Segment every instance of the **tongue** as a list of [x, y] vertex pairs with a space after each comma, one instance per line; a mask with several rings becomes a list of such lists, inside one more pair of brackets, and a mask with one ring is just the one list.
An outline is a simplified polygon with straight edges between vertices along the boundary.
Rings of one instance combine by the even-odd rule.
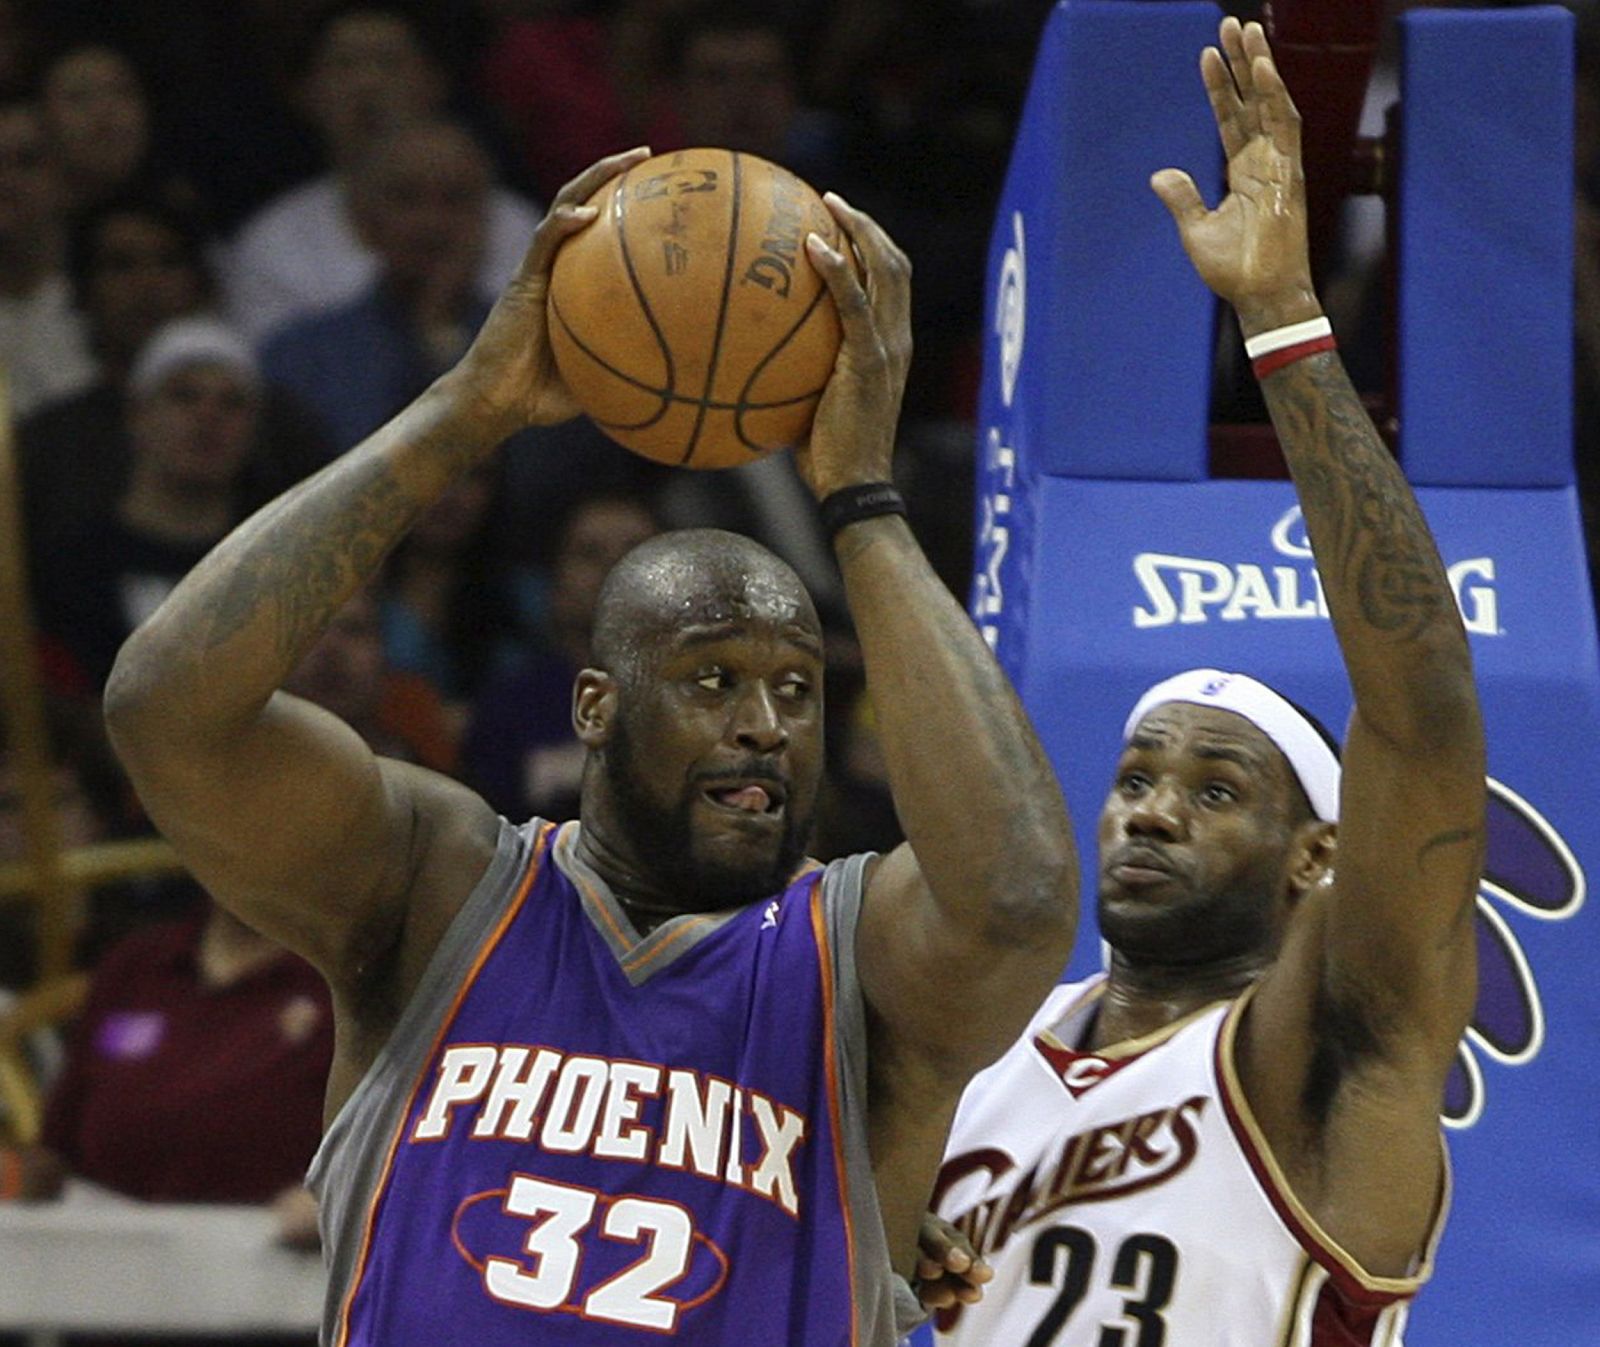
[[719, 792], [718, 797], [722, 803], [728, 806], [752, 812], [764, 812], [769, 808], [770, 798], [764, 789], [754, 784], [741, 788]]

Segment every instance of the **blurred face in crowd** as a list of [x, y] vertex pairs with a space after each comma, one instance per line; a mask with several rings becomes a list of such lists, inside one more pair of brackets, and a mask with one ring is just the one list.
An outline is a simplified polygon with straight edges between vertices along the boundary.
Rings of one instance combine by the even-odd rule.
[[705, 32], [692, 39], [685, 49], [680, 80], [680, 107], [689, 144], [720, 145], [781, 160], [797, 107], [793, 73], [784, 44], [776, 32], [754, 29], [747, 31]]
[[47, 228], [59, 206], [58, 186], [45, 141], [40, 113], [33, 104], [19, 103], [0, 107], [0, 239], [23, 239], [36, 236]]
[[331, 624], [285, 682], [286, 690], [326, 709], [364, 734], [376, 720], [386, 667], [379, 609], [371, 593], [363, 592], [351, 599], [335, 616]]
[[360, 170], [352, 201], [362, 236], [381, 258], [387, 280], [404, 294], [430, 284], [442, 275], [452, 276], [465, 288], [475, 274], [485, 235], [491, 174], [488, 158], [467, 133], [451, 125], [432, 123], [405, 130], [383, 141]]
[[42, 104], [47, 134], [68, 181], [78, 189], [107, 189], [130, 179], [144, 158], [149, 144], [148, 115], [144, 95], [134, 69], [124, 57], [109, 48], [90, 46], [71, 51], [53, 64], [44, 78]]
[[129, 426], [138, 471], [155, 474], [169, 491], [203, 496], [230, 489], [252, 445], [257, 423], [258, 395], [251, 383], [228, 364], [195, 362], [175, 369], [144, 395], [135, 398], [130, 407]]
[[552, 571], [551, 614], [556, 629], [581, 631], [586, 640], [602, 584], [615, 563], [632, 548], [658, 532], [655, 521], [644, 507], [629, 500], [600, 498], [578, 507], [567, 525]]
[[352, 12], [335, 21], [325, 32], [300, 91], [302, 109], [323, 136], [335, 165], [348, 169], [368, 151], [375, 139], [434, 111], [443, 100], [444, 90], [441, 74], [411, 28], [401, 17], [377, 10]]
[[117, 362], [129, 361], [154, 331], [171, 320], [197, 311], [206, 296], [206, 281], [181, 237], [160, 220], [131, 212], [108, 215], [99, 226], [91, 247], [90, 276], [84, 301], [99, 351]]

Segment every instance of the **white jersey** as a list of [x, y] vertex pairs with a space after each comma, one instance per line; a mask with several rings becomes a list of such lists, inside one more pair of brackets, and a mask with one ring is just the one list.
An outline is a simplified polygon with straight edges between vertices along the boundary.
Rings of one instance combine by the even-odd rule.
[[1106, 982], [1099, 977], [1055, 989], [1016, 1045], [972, 1081], [960, 1102], [933, 1203], [939, 1214], [961, 1227], [996, 1270], [980, 1304], [939, 1313], [940, 1347], [1396, 1347], [1412, 1296], [1429, 1273], [1445, 1202], [1411, 1278], [1371, 1277], [1327, 1236], [1292, 1195], [1247, 1108], [1233, 1068], [1232, 1043], [1244, 999], [1218, 1002], [1145, 1038], [1087, 1054], [1066, 1045], [1081, 1043]]

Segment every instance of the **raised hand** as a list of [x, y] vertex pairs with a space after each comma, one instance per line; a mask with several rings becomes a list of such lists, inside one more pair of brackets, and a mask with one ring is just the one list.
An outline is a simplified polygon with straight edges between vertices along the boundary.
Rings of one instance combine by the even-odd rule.
[[818, 406], [808, 445], [797, 452], [797, 467], [819, 500], [845, 485], [890, 479], [897, 422], [911, 357], [911, 263], [874, 219], [830, 193], [824, 198], [860, 259], [860, 275], [845, 255], [814, 234], [807, 236], [808, 254], [830, 290], [842, 321], [843, 341], [832, 373]]
[[561, 188], [536, 231], [518, 272], [497, 301], [479, 333], [452, 376], [501, 438], [529, 425], [549, 425], [572, 418], [580, 409], [556, 369], [548, 340], [547, 299], [551, 269], [561, 243], [596, 219], [597, 209], [585, 203], [607, 182], [649, 157], [649, 148], [640, 147], [597, 161]]
[[1205, 283], [1236, 308], [1246, 336], [1316, 316], [1322, 312], [1312, 289], [1307, 240], [1306, 204], [1300, 145], [1300, 119], [1272, 57], [1263, 28], [1255, 22], [1243, 26], [1232, 16], [1221, 21], [1220, 48], [1207, 47], [1201, 55], [1201, 71], [1227, 158], [1228, 194], [1215, 210], [1208, 210], [1190, 175], [1176, 168], [1163, 169], [1152, 176], [1151, 186], [1173, 215], [1185, 250]]

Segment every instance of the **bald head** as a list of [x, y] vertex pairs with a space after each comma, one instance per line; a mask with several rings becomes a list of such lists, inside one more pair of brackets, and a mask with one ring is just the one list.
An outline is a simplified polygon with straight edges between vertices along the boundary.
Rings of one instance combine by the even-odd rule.
[[719, 530], [697, 529], [659, 533], [631, 550], [616, 564], [603, 585], [596, 608], [592, 645], [597, 666], [625, 678], [643, 667], [649, 653], [671, 635], [687, 627], [714, 627], [757, 622], [808, 633], [820, 646], [821, 628], [813, 603], [796, 573], [777, 556], [747, 537]]

